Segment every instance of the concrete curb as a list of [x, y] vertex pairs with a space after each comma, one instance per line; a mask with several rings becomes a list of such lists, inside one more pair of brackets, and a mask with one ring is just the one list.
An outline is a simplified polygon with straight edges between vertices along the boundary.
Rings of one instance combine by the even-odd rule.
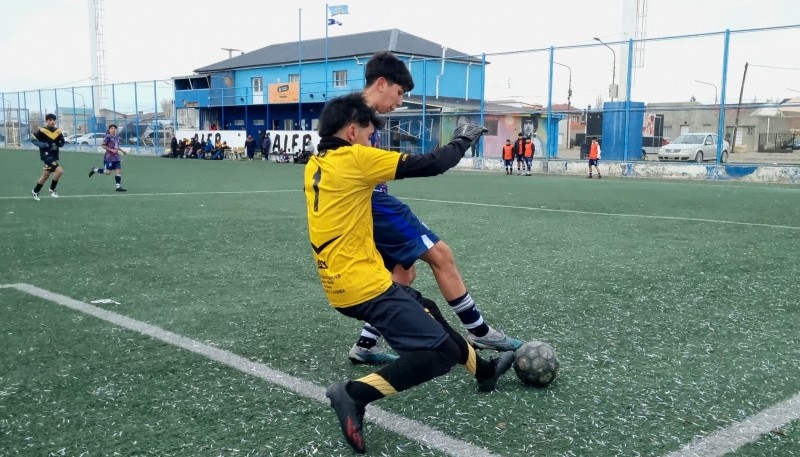
[[[715, 180], [793, 184], [800, 184], [800, 165], [786, 165], [782, 166], [762, 164], [720, 164], [653, 162], [606, 162], [600, 161], [600, 170], [604, 176], [615, 177]], [[550, 160], [534, 159], [532, 172], [536, 174], [566, 175], [583, 176], [588, 174], [588, 162], [581, 160]], [[503, 161], [495, 158], [463, 158], [456, 168], [502, 172], [504, 169]]]

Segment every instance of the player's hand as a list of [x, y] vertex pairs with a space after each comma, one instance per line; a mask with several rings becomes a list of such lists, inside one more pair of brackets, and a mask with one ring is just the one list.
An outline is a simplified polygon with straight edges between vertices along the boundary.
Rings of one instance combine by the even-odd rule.
[[454, 134], [454, 139], [461, 138], [467, 139], [471, 145], [480, 138], [483, 134], [488, 132], [488, 129], [486, 127], [476, 124], [463, 124], [455, 129]]

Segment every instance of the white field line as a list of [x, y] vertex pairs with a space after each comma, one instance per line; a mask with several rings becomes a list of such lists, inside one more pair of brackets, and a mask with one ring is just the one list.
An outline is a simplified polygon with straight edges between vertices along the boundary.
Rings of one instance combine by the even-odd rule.
[[769, 407], [754, 415], [749, 417], [742, 421], [721, 429], [705, 437], [699, 437], [691, 443], [684, 446], [678, 451], [668, 454], [664, 457], [718, 457], [735, 451], [746, 444], [754, 442], [766, 434], [794, 420], [800, 419], [800, 393], [787, 400]]
[[[172, 196], [212, 195], [237, 194], [275, 193], [303, 192], [299, 190], [266, 190], [244, 191], [209, 191], [187, 192], [148, 193], [134, 193], [130, 192], [122, 193], [94, 194], [72, 195], [60, 195], [58, 199], [71, 198], [112, 198], [135, 197], [149, 197]], [[24, 196], [0, 196], [0, 200], [6, 200], [25, 199], [32, 200], [31, 194]], [[51, 198], [43, 193], [42, 202]]]
[[[685, 221], [724, 224], [795, 230], [800, 230], [800, 227], [770, 224], [731, 221], [697, 218], [683, 217], [600, 212], [584, 211], [549, 208], [541, 208], [495, 204], [430, 199], [403, 197], [402, 200], [487, 207], [561, 213], [633, 218]], [[71, 195], [63, 195], [59, 198], [103, 198], [140, 197], [178, 196], [240, 194], [269, 193], [281, 193], [302, 192], [302, 190], [262, 190], [260, 191], [225, 191], [149, 193], [103, 194]], [[32, 199], [32, 196], [0, 196], [0, 200]], [[43, 200], [50, 198], [45, 196]]]
[[[644, 214], [604, 213], [593, 211], [580, 211], [567, 209], [545, 208], [533, 208], [526, 206], [500, 205], [488, 203], [463, 202], [451, 200], [437, 200], [426, 198], [401, 197], [402, 200], [435, 203], [446, 203], [454, 205], [481, 206], [490, 208], [518, 209], [532, 211], [541, 211], [555, 213], [578, 214], [586, 214], [596, 216], [603, 216], [670, 220], [674, 221], [705, 222], [715, 224], [741, 225], [751, 227], [761, 227], [794, 230], [800, 230], [800, 227], [789, 225], [763, 224], [755, 222], [746, 222], [726, 221], [715, 219], [705, 219], [694, 217], [662, 216], [656, 216]], [[302, 192], [302, 190], [239, 190], [235, 191], [201, 192], [171, 192], [144, 194], [127, 193], [123, 194], [77, 195], [63, 195], [59, 198], [101, 198], [142, 197], [181, 196], [201, 195], [256, 194]], [[32, 200], [31, 195], [26, 196], [0, 197], [0, 200]], [[44, 195], [43, 201], [51, 198]]]
[[800, 226], [790, 226], [770, 224], [730, 221], [687, 217], [667, 216], [596, 212], [560, 209], [527, 207], [521, 206], [494, 204], [469, 202], [403, 197], [402, 200], [452, 204], [511, 209], [574, 214], [634, 218], [670, 220], [725, 224], [748, 226], [774, 228], [783, 229], [800, 230]]
[[[14, 289], [70, 308], [174, 346], [200, 355], [238, 370], [248, 375], [255, 376], [303, 396], [327, 405], [329, 401], [324, 397], [324, 388], [304, 380], [273, 369], [263, 364], [254, 362], [235, 354], [168, 331], [156, 326], [139, 321], [80, 301], [24, 283], [0, 285], [0, 288]], [[364, 418], [390, 431], [455, 457], [499, 457], [485, 449], [454, 438], [418, 422], [370, 405]], [[330, 411], [330, 422], [336, 423], [335, 413]]]

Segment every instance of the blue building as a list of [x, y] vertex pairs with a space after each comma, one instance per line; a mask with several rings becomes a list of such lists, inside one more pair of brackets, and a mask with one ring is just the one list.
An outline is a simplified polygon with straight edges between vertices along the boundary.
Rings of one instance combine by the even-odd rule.
[[[481, 59], [396, 29], [275, 44], [196, 69], [193, 76], [173, 77], [176, 109], [197, 109], [197, 129], [208, 130], [213, 123], [219, 130], [245, 130], [251, 134], [266, 130], [315, 130], [326, 99], [360, 90], [364, 87], [364, 65], [375, 52], [389, 50], [406, 62], [415, 82], [415, 89], [408, 94], [407, 110], [414, 111], [415, 105], [420, 108], [423, 100], [468, 100], [476, 102], [481, 98], [484, 73]], [[439, 132], [438, 125], [431, 124], [432, 118], [425, 122], [407, 122], [406, 136], [426, 139], [423, 131]], [[439, 142], [437, 135], [429, 135], [431, 141]]]

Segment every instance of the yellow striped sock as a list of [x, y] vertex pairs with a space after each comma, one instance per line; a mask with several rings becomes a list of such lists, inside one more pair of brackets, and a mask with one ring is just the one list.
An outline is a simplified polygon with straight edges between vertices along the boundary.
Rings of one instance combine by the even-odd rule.
[[356, 379], [356, 381], [367, 384], [379, 391], [384, 397], [398, 393], [393, 386], [385, 379], [381, 376], [375, 373], [373, 373], [362, 378]]
[[477, 369], [476, 357], [476, 353], [473, 347], [467, 344], [468, 352], [468, 357], [466, 362], [464, 365], [467, 370], [474, 376], [476, 375]]

